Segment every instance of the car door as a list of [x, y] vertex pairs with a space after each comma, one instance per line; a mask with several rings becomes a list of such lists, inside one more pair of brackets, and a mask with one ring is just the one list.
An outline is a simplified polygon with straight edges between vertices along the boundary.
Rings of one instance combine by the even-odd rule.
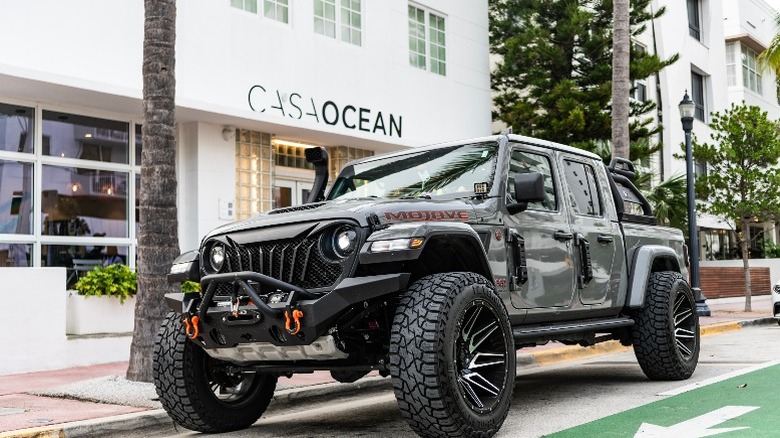
[[557, 172], [554, 165], [555, 153], [551, 150], [534, 147], [530, 145], [518, 145], [512, 148], [507, 183], [507, 203], [514, 203], [514, 176], [519, 173], [538, 172], [543, 175], [546, 197], [544, 201], [531, 203], [525, 211], [514, 215], [506, 215], [506, 221], [510, 252], [509, 259], [514, 261], [510, 266], [511, 271], [518, 262], [517, 257], [518, 251], [512, 251], [513, 246], [524, 249], [526, 272], [524, 281], [511, 273], [511, 299], [513, 306], [520, 309], [557, 308], [566, 308], [572, 304], [574, 293], [574, 274], [572, 256], [572, 244], [573, 236], [569, 227], [569, 219], [564, 210]]
[[580, 302], [586, 305], [603, 304], [611, 294], [610, 281], [615, 255], [616, 248], [620, 243], [619, 225], [608, 218], [605, 202], [605, 181], [600, 181], [594, 161], [588, 158], [572, 155], [562, 155], [564, 191], [567, 195], [567, 211], [573, 235], [574, 258], [576, 269], [575, 281]]

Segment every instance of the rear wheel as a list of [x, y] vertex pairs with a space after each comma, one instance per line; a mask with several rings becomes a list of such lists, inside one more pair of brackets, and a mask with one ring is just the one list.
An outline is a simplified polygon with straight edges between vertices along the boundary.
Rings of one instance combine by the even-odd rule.
[[237, 370], [228, 363], [213, 359], [185, 336], [181, 315], [171, 313], [165, 320], [156, 340], [154, 352], [154, 381], [157, 393], [164, 408], [177, 423], [191, 430], [214, 433], [232, 431], [247, 428], [257, 421], [269, 404], [276, 386], [277, 376]]
[[632, 341], [636, 357], [642, 369], [648, 378], [655, 380], [681, 380], [689, 378], [697, 367], [700, 345], [699, 321], [694, 296], [689, 286], [681, 274], [674, 272], [657, 272], [651, 274], [646, 291], [646, 302], [644, 307], [633, 314], [635, 324], [632, 328]]
[[472, 273], [433, 274], [416, 282], [403, 294], [396, 312], [392, 329], [390, 349], [390, 371], [399, 408], [413, 430], [423, 437], [490, 437], [498, 431], [508, 413], [515, 375], [515, 349], [506, 309], [486, 278]]

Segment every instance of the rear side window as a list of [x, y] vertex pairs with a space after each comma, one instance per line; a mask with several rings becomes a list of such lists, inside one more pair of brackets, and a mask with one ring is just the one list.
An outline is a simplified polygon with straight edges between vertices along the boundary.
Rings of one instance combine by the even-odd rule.
[[557, 211], [557, 202], [551, 168], [550, 161], [547, 156], [530, 152], [517, 150], [513, 150], [510, 162], [510, 166], [508, 175], [507, 190], [509, 199], [509, 203], [515, 202], [514, 189], [514, 178], [516, 174], [536, 172], [543, 174], [545, 193], [545, 197], [544, 201], [531, 203], [528, 206], [529, 209]]
[[602, 206], [600, 200], [600, 191], [595, 177], [595, 173], [593, 167], [587, 164], [581, 163], [576, 161], [564, 160], [564, 171], [567, 188], [572, 204], [577, 214], [589, 216], [602, 216]]

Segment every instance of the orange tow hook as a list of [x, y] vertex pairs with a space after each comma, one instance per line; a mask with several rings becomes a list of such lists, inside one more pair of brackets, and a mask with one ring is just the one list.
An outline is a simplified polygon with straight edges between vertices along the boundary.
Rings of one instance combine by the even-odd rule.
[[182, 320], [185, 326], [185, 334], [191, 339], [196, 339], [199, 335], [199, 329], [198, 325], [199, 321], [199, 317], [197, 315], [190, 318], [186, 317]]
[[[302, 311], [298, 309], [292, 310], [292, 317], [289, 311], [285, 311], [285, 327], [288, 332], [292, 335], [296, 335], [300, 332], [301, 328], [301, 319], [304, 315]], [[294, 322], [296, 328], [292, 329], [291, 327]]]

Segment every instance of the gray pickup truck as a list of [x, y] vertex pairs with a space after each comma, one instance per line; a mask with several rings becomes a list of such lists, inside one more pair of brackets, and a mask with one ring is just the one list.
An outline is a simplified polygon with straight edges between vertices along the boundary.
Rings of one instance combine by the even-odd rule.
[[649, 204], [633, 184], [634, 167], [624, 159], [607, 166], [594, 154], [551, 142], [515, 135], [502, 135], [411, 149], [352, 162], [343, 168], [327, 193], [327, 152], [322, 148], [307, 149], [307, 159], [314, 164], [317, 176], [307, 204], [276, 210], [218, 228], [204, 237], [198, 250], [182, 254], [172, 265], [169, 282], [196, 281], [202, 291], [165, 295], [171, 312], [160, 331], [154, 357], [155, 384], [163, 406], [178, 424], [196, 431], [221, 432], [250, 427], [263, 413], [272, 399], [278, 377], [327, 369], [338, 382], [353, 382], [374, 370], [391, 377], [399, 408], [413, 430], [424, 437], [490, 437], [498, 431], [509, 411], [516, 370], [516, 350], [553, 341], [586, 347], [611, 339], [633, 347], [640, 366], [649, 379], [684, 380], [693, 374], [699, 355], [699, 324], [694, 297], [688, 284], [684, 240], [679, 230], [656, 226]]

